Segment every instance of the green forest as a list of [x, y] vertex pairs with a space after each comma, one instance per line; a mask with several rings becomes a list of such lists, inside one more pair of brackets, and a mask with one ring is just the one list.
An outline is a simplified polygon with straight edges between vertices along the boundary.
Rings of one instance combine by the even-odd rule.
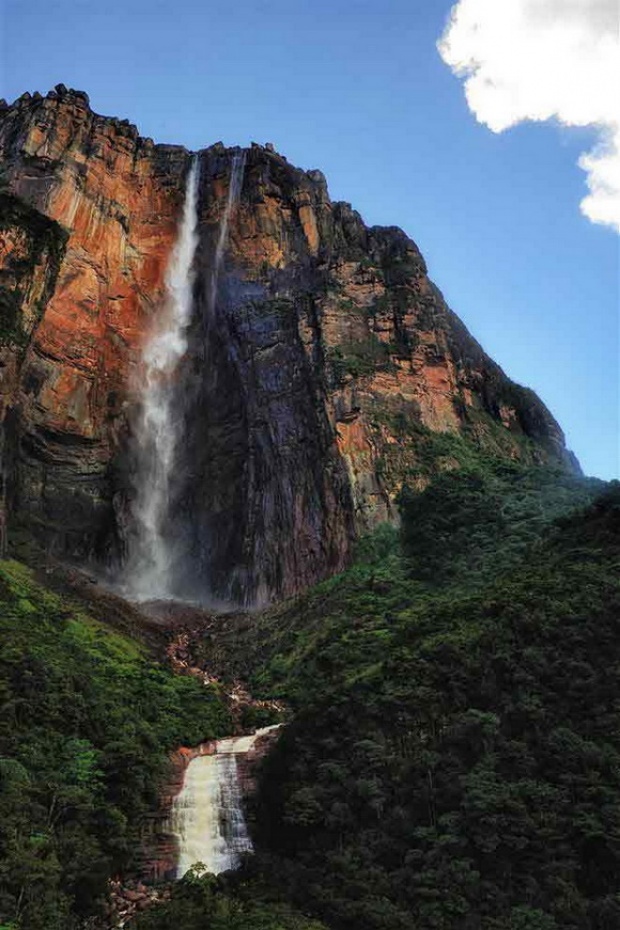
[[579, 512], [542, 525], [541, 514], [552, 513], [563, 497], [544, 483], [534, 495], [531, 475], [508, 475], [511, 491], [501, 512], [492, 496], [498, 477], [454, 476], [450, 494], [444, 497], [431, 488], [403, 506], [404, 559], [397, 554], [379, 556], [309, 596], [303, 606], [310, 619], [288, 654], [277, 653], [259, 677], [264, 686], [289, 696], [296, 708], [295, 718], [266, 767], [258, 819], [263, 842], [274, 859], [265, 868], [279, 874], [293, 899], [313, 908], [335, 928], [534, 930], [609, 930], [620, 925], [620, 745], [619, 741], [620, 649], [620, 487], [612, 487]]
[[[171, 899], [141, 915], [133, 930], [614, 930], [620, 926], [620, 484], [571, 477], [553, 469], [482, 460], [458, 472], [439, 473], [423, 491], [402, 491], [400, 529], [386, 526], [360, 542], [352, 568], [298, 597], [211, 633], [195, 647], [199, 655], [215, 650], [231, 677], [243, 676], [257, 697], [283, 699], [291, 718], [264, 764], [251, 816], [256, 852], [239, 871], [216, 877], [191, 872], [173, 887]], [[40, 585], [30, 570], [15, 562], [3, 562], [0, 575], [2, 641], [0, 743], [0, 916], [14, 930], [64, 930], [92, 926], [109, 874], [132, 873], [141, 819], [153, 804], [170, 748], [230, 732], [229, 712], [216, 686], [206, 690], [190, 677], [175, 677], [143, 644]]]
[[176, 676], [152, 660], [141, 642], [116, 632], [34, 581], [32, 571], [15, 561], [0, 563], [0, 707], [0, 914], [8, 926], [28, 930], [72, 930], [97, 909], [110, 875], [131, 868], [139, 847], [141, 817], [156, 803], [157, 788], [167, 769], [168, 752], [177, 746], [228, 733], [231, 725], [228, 712], [216, 689], [206, 690], [193, 678]]

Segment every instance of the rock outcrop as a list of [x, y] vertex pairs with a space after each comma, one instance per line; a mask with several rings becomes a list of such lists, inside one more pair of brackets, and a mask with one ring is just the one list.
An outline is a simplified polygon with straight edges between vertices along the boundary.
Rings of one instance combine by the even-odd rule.
[[[187, 549], [185, 591], [259, 603], [292, 593], [345, 566], [354, 537], [383, 521], [396, 519], [395, 499], [404, 484], [421, 486], [435, 470], [459, 466], [465, 448], [514, 459], [578, 468], [552, 415], [532, 392], [511, 382], [468, 333], [427, 276], [424, 260], [413, 242], [399, 228], [368, 228], [348, 204], [331, 202], [322, 172], [297, 170], [269, 146], [248, 148], [240, 200], [230, 219], [228, 246], [213, 302], [213, 261], [229, 183], [233, 151], [217, 143], [201, 152], [197, 273], [188, 354], [178, 378], [178, 416], [184, 424], [183, 454], [178, 463], [175, 519]], [[94, 115], [85, 94], [59, 86], [45, 97], [24, 95], [12, 105], [0, 105], [0, 290], [3, 339], [0, 399], [4, 421], [2, 468], [10, 527], [24, 529], [46, 547], [74, 559], [122, 563], [135, 490], [131, 450], [132, 419], [138, 400], [141, 345], [162, 300], [165, 267], [175, 237], [191, 155], [183, 147], [153, 144], [127, 122]]]

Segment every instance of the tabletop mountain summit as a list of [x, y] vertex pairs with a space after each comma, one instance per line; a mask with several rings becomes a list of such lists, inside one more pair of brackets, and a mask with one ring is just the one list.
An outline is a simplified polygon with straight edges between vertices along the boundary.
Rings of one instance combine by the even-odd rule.
[[[404, 487], [422, 488], [433, 474], [460, 466], [473, 448], [494, 457], [579, 470], [557, 423], [535, 393], [510, 381], [447, 306], [414, 242], [397, 227], [368, 227], [348, 203], [331, 202], [323, 173], [295, 168], [270, 145], [228, 149], [219, 142], [196, 153], [141, 137], [130, 122], [94, 114], [86, 94], [60, 85], [46, 95], [25, 93], [11, 105], [0, 102], [0, 386], [2, 509], [9, 536], [22, 533], [61, 558], [103, 564], [122, 578], [131, 565], [147, 579], [159, 577], [157, 594], [258, 604], [289, 595], [347, 566], [354, 539], [383, 521], [397, 520], [396, 500]], [[166, 578], [157, 570], [158, 558], [167, 564]]]

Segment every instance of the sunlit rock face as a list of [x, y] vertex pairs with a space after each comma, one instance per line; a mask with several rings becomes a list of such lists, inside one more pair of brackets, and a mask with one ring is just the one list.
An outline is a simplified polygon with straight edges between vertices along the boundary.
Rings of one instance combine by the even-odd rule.
[[10, 398], [14, 437], [8, 492], [13, 508], [42, 541], [57, 553], [86, 558], [117, 546], [111, 466], [122, 444], [132, 380], [141, 340], [161, 297], [165, 264], [175, 232], [189, 156], [182, 148], [157, 147], [138, 137], [135, 127], [93, 115], [85, 95], [60, 90], [44, 99], [23, 98], [0, 114], [0, 152], [2, 179], [8, 190], [41, 215], [56, 222], [69, 237], [51, 295], [28, 336], [20, 366], [20, 379]]
[[[272, 149], [254, 145], [244, 152], [217, 144], [199, 153], [198, 222], [191, 321], [185, 335], [187, 350], [175, 373], [174, 414], [182, 436], [170, 486], [169, 527], [176, 553], [171, 595], [257, 603], [288, 595], [346, 566], [354, 536], [396, 516], [394, 500], [404, 483], [420, 486], [434, 470], [456, 466], [449, 442], [433, 446], [428, 437], [466, 437], [473, 444], [510, 459], [575, 466], [556, 422], [534, 394], [511, 383], [462, 326], [427, 276], [424, 261], [414, 243], [399, 228], [368, 228], [348, 204], [331, 203], [322, 173], [296, 169]], [[139, 473], [134, 439], [144, 384], [143, 349], [165, 301], [165, 274], [179, 230], [192, 156], [182, 147], [155, 145], [127, 123], [93, 114], [85, 95], [60, 86], [44, 98], [25, 95], [11, 106], [0, 106], [0, 153], [3, 188], [23, 210], [0, 217], [0, 286], [14, 310], [19, 339], [3, 334], [2, 402], [5, 426], [3, 469], [11, 524], [20, 522], [56, 553], [121, 566], [130, 548]], [[230, 199], [234, 165], [243, 163], [238, 189]]]

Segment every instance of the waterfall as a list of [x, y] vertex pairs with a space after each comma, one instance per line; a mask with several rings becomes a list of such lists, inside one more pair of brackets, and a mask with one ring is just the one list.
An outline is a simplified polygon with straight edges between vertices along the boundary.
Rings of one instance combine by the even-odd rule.
[[229, 221], [233, 209], [239, 198], [243, 182], [243, 175], [245, 166], [246, 154], [245, 149], [233, 154], [230, 179], [226, 205], [220, 224], [211, 279], [210, 300], [211, 310], [215, 306], [219, 276], [228, 238]]
[[[195, 156], [188, 177], [182, 215], [176, 240], [165, 275], [165, 299], [154, 329], [143, 345], [141, 371], [142, 381], [139, 388], [141, 404], [134, 437], [134, 448], [137, 463], [135, 480], [136, 496], [132, 511], [134, 525], [124, 577], [124, 587], [127, 594], [136, 600], [170, 599], [178, 593], [178, 567], [183, 561], [183, 551], [175, 535], [172, 507], [173, 493], [179, 487], [172, 482], [180, 464], [177, 454], [180, 442], [177, 386], [179, 365], [188, 349], [187, 329], [191, 319], [194, 278], [193, 262], [198, 243], [197, 216], [199, 161]], [[221, 218], [211, 271], [208, 296], [211, 310], [215, 307], [219, 277], [226, 249], [231, 215], [241, 191], [246, 154], [245, 150], [233, 152], [227, 198]]]
[[198, 756], [191, 760], [186, 770], [182, 789], [173, 802], [169, 825], [170, 832], [177, 838], [179, 853], [177, 867], [177, 878], [181, 878], [195, 863], [202, 863], [206, 870], [215, 874], [239, 867], [241, 855], [253, 850], [244, 815], [237, 757], [250, 751], [259, 737], [278, 726], [260, 729], [250, 736], [230, 738], [217, 741], [214, 754]]
[[143, 346], [142, 361], [141, 410], [135, 436], [138, 462], [137, 495], [134, 511], [136, 526], [136, 539], [129, 556], [126, 576], [130, 593], [138, 600], [170, 597], [172, 592], [173, 543], [166, 531], [169, 516], [171, 484], [179, 438], [174, 412], [175, 377], [179, 363], [187, 350], [187, 328], [191, 317], [194, 274], [192, 267], [198, 241], [197, 222], [197, 205], [199, 170], [199, 160], [195, 156], [189, 173], [178, 236], [170, 258], [165, 277], [166, 295], [162, 312], [150, 337]]

